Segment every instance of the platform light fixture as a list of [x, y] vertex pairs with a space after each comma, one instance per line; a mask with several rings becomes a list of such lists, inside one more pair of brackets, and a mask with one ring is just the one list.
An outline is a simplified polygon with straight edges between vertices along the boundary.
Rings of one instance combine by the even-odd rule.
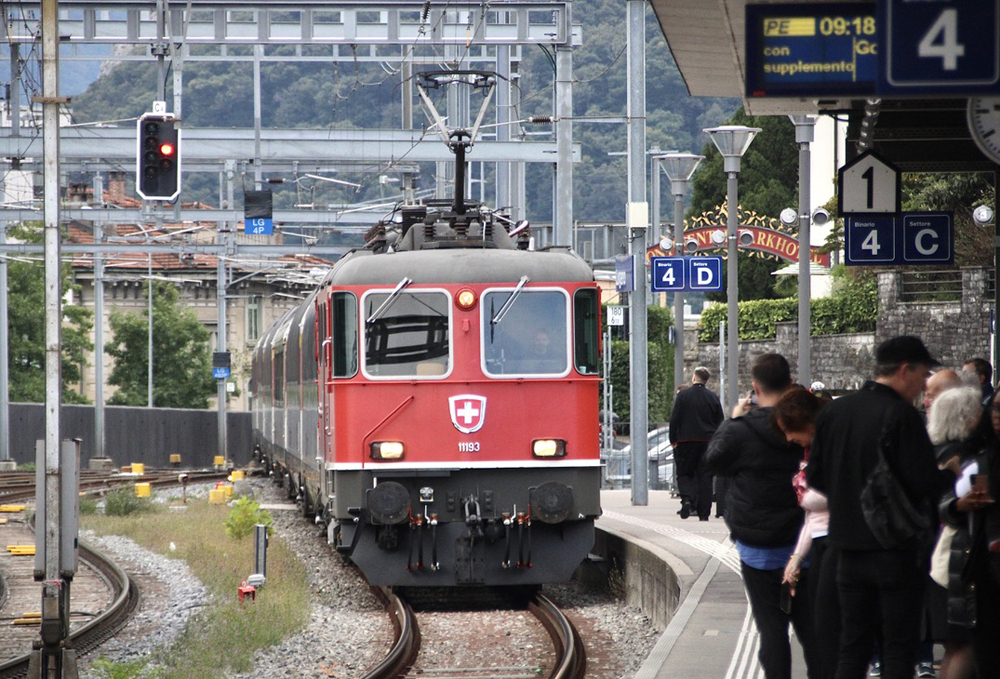
[[724, 159], [724, 170], [727, 175], [727, 324], [727, 377], [726, 391], [727, 411], [731, 412], [736, 402], [738, 371], [738, 292], [737, 275], [738, 179], [741, 168], [741, 160], [755, 137], [762, 129], [743, 126], [727, 125], [704, 129]]

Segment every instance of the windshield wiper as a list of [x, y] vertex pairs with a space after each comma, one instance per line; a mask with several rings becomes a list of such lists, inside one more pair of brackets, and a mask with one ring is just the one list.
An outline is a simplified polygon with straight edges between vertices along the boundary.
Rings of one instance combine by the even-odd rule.
[[492, 319], [491, 321], [491, 325], [495, 325], [500, 323], [513, 304], [516, 299], [522, 291], [525, 285], [529, 282], [529, 278], [526, 276], [522, 276], [519, 282], [503, 305]]
[[387, 312], [389, 308], [399, 297], [404, 289], [413, 282], [409, 277], [404, 277], [396, 286], [385, 301], [366, 319], [366, 324], [370, 324], [382, 317]]

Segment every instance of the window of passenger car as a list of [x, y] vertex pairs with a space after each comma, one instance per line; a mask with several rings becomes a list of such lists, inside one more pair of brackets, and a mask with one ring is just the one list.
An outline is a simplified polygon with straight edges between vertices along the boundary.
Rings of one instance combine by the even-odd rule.
[[365, 375], [372, 378], [441, 378], [450, 373], [452, 364], [450, 334], [451, 297], [444, 291], [421, 291], [411, 292], [405, 291], [395, 294], [390, 291], [375, 291], [366, 293], [362, 299], [365, 347], [363, 369]]
[[486, 290], [482, 297], [482, 366], [485, 374], [497, 377], [512, 377], [563, 376], [569, 372], [568, 295], [561, 289], [518, 289], [512, 288]]

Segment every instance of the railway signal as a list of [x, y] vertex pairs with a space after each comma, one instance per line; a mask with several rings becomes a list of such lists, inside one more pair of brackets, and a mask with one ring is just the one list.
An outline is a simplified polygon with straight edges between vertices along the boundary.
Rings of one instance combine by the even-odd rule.
[[172, 201], [179, 195], [181, 186], [180, 157], [180, 133], [172, 114], [146, 113], [139, 118], [137, 126], [137, 157], [136, 176], [137, 193], [144, 199]]

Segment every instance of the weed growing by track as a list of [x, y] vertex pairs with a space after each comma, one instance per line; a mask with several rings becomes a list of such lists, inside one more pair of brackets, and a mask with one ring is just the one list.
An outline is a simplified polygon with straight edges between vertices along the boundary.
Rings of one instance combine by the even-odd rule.
[[212, 602], [191, 602], [192, 605], [207, 604], [202, 612], [193, 617], [173, 648], [163, 650], [152, 660], [164, 668], [163, 679], [183, 679], [224, 676], [228, 671], [249, 672], [251, 658], [256, 650], [278, 643], [282, 638], [304, 627], [309, 618], [310, 604], [307, 576], [301, 564], [279, 538], [270, 540], [267, 560], [267, 583], [254, 602], [238, 603], [237, 588], [253, 571], [253, 544], [251, 540], [236, 541], [227, 536], [224, 524], [230, 511], [229, 507], [192, 500], [184, 509], [116, 516], [87, 516], [82, 519], [83, 526], [102, 534], [122, 535], [155, 552], [183, 560], [209, 591]]

